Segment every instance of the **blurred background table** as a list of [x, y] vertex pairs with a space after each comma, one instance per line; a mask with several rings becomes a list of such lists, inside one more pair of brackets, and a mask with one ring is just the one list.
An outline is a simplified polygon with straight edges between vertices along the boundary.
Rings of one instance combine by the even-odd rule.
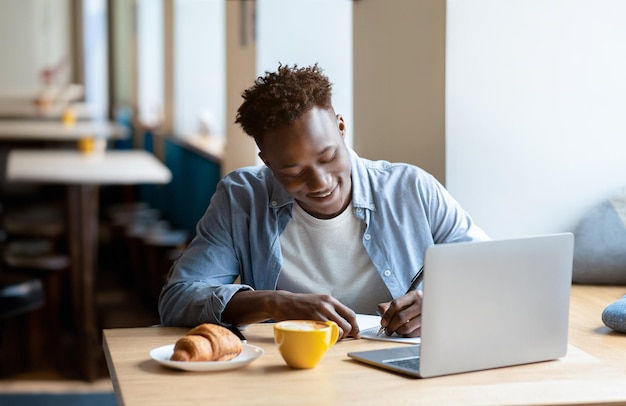
[[119, 124], [104, 120], [100, 120], [78, 121], [72, 124], [65, 124], [60, 121], [24, 120], [0, 120], [0, 140], [5, 141], [12, 140], [16, 141], [33, 140], [70, 141], [89, 136], [96, 137], [101, 137], [109, 139], [120, 139], [129, 137], [129, 130], [125, 127]]
[[[66, 113], [68, 108], [67, 103], [57, 103], [47, 107], [40, 107], [30, 100], [5, 101], [0, 101], [0, 119], [19, 119], [42, 120], [61, 120]], [[100, 119], [106, 116], [105, 111], [101, 108], [88, 104], [75, 102], [71, 104], [72, 113], [78, 121], [85, 120]]]
[[85, 379], [90, 380], [97, 378], [97, 360], [101, 353], [100, 338], [95, 317], [94, 288], [97, 253], [98, 231], [99, 186], [107, 185], [167, 184], [171, 179], [171, 171], [151, 153], [137, 150], [107, 151], [101, 154], [86, 155], [74, 150], [47, 150], [12, 150], [8, 153], [6, 172], [6, 181], [10, 183], [21, 183], [58, 184], [67, 186], [68, 227], [73, 318], [76, 326], [81, 374]]

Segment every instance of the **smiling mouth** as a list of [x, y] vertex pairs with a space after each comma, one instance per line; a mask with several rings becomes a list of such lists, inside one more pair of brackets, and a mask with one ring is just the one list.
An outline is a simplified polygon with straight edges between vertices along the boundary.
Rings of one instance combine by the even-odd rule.
[[321, 193], [319, 194], [309, 196], [314, 199], [322, 200], [326, 199], [332, 195], [336, 189], [336, 185], [334, 188], [326, 192]]
[[325, 194], [316, 196], [313, 196], [318, 199], [323, 199], [331, 195], [332, 193], [332, 191]]

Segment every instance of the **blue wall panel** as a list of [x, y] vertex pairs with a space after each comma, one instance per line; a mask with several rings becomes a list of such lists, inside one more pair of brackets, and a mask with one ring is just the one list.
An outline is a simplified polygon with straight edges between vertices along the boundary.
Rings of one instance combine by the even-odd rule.
[[218, 164], [207, 158], [169, 139], [165, 139], [165, 163], [172, 172], [172, 181], [165, 189], [160, 199], [162, 203], [159, 208], [163, 211], [164, 215], [174, 226], [187, 230], [194, 236], [196, 224], [205, 211], [220, 179], [220, 168]]

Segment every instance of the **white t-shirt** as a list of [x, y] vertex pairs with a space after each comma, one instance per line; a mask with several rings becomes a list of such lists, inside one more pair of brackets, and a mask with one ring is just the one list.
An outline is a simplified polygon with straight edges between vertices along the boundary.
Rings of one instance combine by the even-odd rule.
[[352, 203], [337, 217], [330, 219], [319, 219], [307, 214], [296, 202], [294, 206], [293, 217], [280, 237], [283, 260], [283, 266], [276, 288], [298, 293], [330, 294], [358, 313], [375, 314], [377, 304], [390, 301], [392, 297], [372, 263], [362, 244], [362, 239], [366, 224], [353, 215]]

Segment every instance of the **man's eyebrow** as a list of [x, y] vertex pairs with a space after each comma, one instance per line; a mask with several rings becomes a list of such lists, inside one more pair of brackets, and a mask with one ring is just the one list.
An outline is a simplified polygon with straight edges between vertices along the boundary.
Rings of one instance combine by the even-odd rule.
[[[298, 163], [293, 163], [291, 164], [286, 164], [282, 166], [281, 167], [280, 169], [282, 170], [296, 167], [301, 165]], [[317, 154], [318, 157], [322, 156], [330, 150], [334, 148], [333, 146], [328, 146], [325, 148]]]

